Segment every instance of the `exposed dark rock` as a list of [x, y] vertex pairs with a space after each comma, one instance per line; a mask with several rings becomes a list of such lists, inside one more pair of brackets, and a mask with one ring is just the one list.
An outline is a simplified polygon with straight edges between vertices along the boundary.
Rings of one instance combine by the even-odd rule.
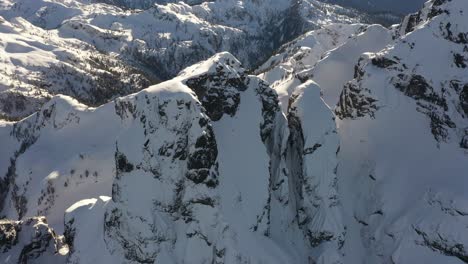
[[409, 80], [408, 84], [396, 83], [396, 87], [406, 95], [415, 99], [420, 99], [427, 98], [427, 93], [432, 89], [423, 76], [417, 75], [412, 75]]
[[[110, 212], [106, 212], [105, 216], [104, 229], [107, 235], [118, 241], [120, 243], [125, 247], [124, 255], [125, 259], [139, 263], [154, 263], [158, 252], [154, 252], [150, 255], [141, 253], [140, 245], [135, 243], [131, 243], [134, 241], [129, 241], [127, 237], [118, 230], [121, 228], [128, 228], [128, 223], [129, 219], [125, 219], [123, 215], [121, 210], [115, 208]], [[144, 244], [153, 243], [159, 243], [168, 240], [168, 238], [161, 236], [154, 235], [154, 236], [144, 241], [140, 241], [138, 242]]]
[[312, 154], [318, 149], [323, 146], [320, 144], [315, 144], [312, 148], [308, 148], [304, 150], [304, 155], [307, 155]]
[[462, 109], [466, 115], [467, 117], [468, 115], [468, 84], [465, 84], [463, 88], [459, 95], [460, 105]]
[[12, 121], [16, 121], [32, 113], [32, 111], [36, 111], [39, 110], [40, 106], [50, 99], [49, 97], [41, 98], [35, 98], [27, 97], [22, 94], [17, 92], [5, 91], [0, 94], [0, 119], [3, 119]]
[[272, 199], [276, 199], [281, 202], [286, 202], [287, 198], [282, 194], [276, 194], [273, 190], [278, 190], [285, 180], [286, 176], [282, 168], [282, 145], [284, 135], [282, 129], [286, 125], [286, 120], [282, 116], [277, 93], [264, 81], [252, 77], [251, 83], [255, 82], [257, 84], [255, 90], [256, 94], [261, 102], [262, 110], [261, 114], [263, 119], [260, 125], [260, 136], [264, 145], [265, 145], [270, 161], [269, 162], [269, 189], [267, 203], [264, 207], [261, 214], [257, 216], [257, 221], [253, 228], [256, 232], [262, 225], [262, 231], [265, 236], [269, 236], [271, 231], [270, 226], [271, 221], [270, 217], [272, 208], [271, 207]]
[[364, 58], [362, 57], [360, 57], [357, 64], [354, 67], [354, 76], [353, 78], [360, 80], [364, 75], [365, 72], [364, 71], [361, 65], [364, 60]]
[[397, 64], [397, 62], [393, 60], [389, 59], [385, 57], [376, 57], [371, 60], [372, 64], [380, 68], [387, 68]]
[[312, 247], [316, 247], [327, 241], [331, 241], [334, 237], [334, 234], [333, 234], [329, 232], [314, 232], [308, 231], [308, 235], [309, 241], [312, 246]]
[[[189, 94], [178, 94], [166, 97], [153, 97], [149, 94], [144, 93], [133, 96], [127, 103], [124, 98], [116, 103], [116, 110], [122, 118], [143, 134], [140, 142], [134, 147], [141, 147], [142, 158], [135, 159], [126, 152], [129, 141], [125, 138], [119, 138], [115, 155], [116, 167], [116, 176], [112, 188], [112, 204], [105, 210], [104, 239], [109, 249], [121, 251], [126, 261], [140, 263], [154, 263], [162, 255], [162, 251], [167, 250], [177, 243], [181, 234], [187, 240], [201, 240], [214, 245], [214, 242], [208, 239], [207, 232], [198, 225], [201, 221], [196, 212], [202, 208], [205, 212], [216, 213], [218, 200], [213, 189], [218, 186], [218, 148], [210, 120], [205, 114], [205, 109]], [[142, 215], [139, 209], [127, 207], [128, 203], [138, 201], [139, 197], [131, 193], [134, 188], [129, 182], [135, 181], [144, 184], [153, 184], [165, 190], [164, 198], [160, 193], [146, 193], [152, 198], [142, 202], [150, 213]], [[168, 221], [173, 221], [186, 226], [187, 230], [185, 234], [177, 232], [174, 227], [167, 225]], [[69, 227], [67, 232], [71, 238], [75, 231]], [[216, 88], [221, 92], [224, 84]]]
[[[57, 254], [61, 247], [66, 247], [62, 240], [52, 229], [48, 227], [45, 217], [35, 217], [20, 221], [0, 220], [0, 258], [4, 259], [8, 256], [11, 263], [35, 263], [43, 257], [43, 260], [54, 260], [54, 263], [59, 263], [64, 262], [64, 256]], [[1, 256], [5, 253], [4, 258]]]
[[[314, 175], [308, 175], [304, 163], [307, 157], [312, 154], [323, 145], [316, 143], [313, 147], [305, 149], [305, 141], [302, 121], [299, 115], [299, 110], [295, 104], [299, 94], [293, 94], [290, 99], [288, 110], [288, 124], [290, 132], [285, 153], [285, 159], [289, 172], [288, 176], [291, 187], [294, 191], [294, 204], [293, 208], [296, 208], [296, 214], [297, 222], [312, 247], [317, 247], [327, 242], [334, 241], [337, 245], [337, 250], [340, 250], [344, 243], [345, 231], [331, 230], [326, 227], [316, 226], [314, 214], [320, 214], [321, 210], [327, 210], [332, 207], [338, 206], [339, 202], [337, 197], [332, 195], [328, 197], [321, 197], [315, 190], [316, 186], [311, 185], [318, 184], [309, 177], [314, 177]], [[320, 204], [323, 202], [313, 203], [317, 200], [321, 201], [328, 198], [327, 205]], [[336, 188], [336, 182], [332, 183], [326, 188]]]
[[[424, 230], [417, 227], [413, 227], [416, 233], [423, 238], [423, 244], [433, 250], [441, 253], [448, 256], [452, 256], [457, 258], [463, 262], [468, 264], [468, 250], [464, 244], [453, 241], [449, 238], [444, 236], [444, 234], [438, 233], [434, 235], [428, 233]], [[437, 232], [437, 230], [431, 230], [431, 232]]]
[[468, 149], [468, 135], [465, 135], [462, 139], [460, 143], [460, 147], [466, 149]]
[[406, 34], [413, 31], [418, 24], [420, 23], [421, 19], [421, 14], [419, 11], [418, 13], [409, 15], [407, 19], [408, 19], [406, 26], [404, 30], [405, 35]]
[[433, 0], [433, 6], [436, 6], [437, 7], [449, 2], [451, 2], [451, 0]]
[[[367, 115], [374, 118], [374, 113], [378, 110], [377, 101], [376, 99], [372, 98], [371, 91], [367, 88], [361, 87], [360, 82], [363, 78], [365, 74], [365, 66], [369, 63], [366, 57], [362, 56], [359, 60], [354, 69], [354, 79], [346, 84], [345, 85], [341, 93], [335, 112], [336, 116], [342, 119], [349, 118], [356, 118], [363, 117]], [[385, 59], [382, 61], [378, 57], [375, 63], [383, 66], [389, 64], [393, 64]]]
[[428, 83], [422, 76], [418, 75], [413, 75], [410, 80], [408, 85], [404, 91], [406, 95], [411, 97], [415, 99], [422, 99], [429, 102], [434, 103], [445, 108], [446, 108], [446, 103], [444, 98], [442, 98], [434, 93], [431, 86]]
[[72, 219], [65, 223], [64, 238], [66, 244], [68, 245], [70, 253], [74, 252], [73, 251], [73, 246], [75, 238], [76, 232], [76, 230], [74, 226], [74, 219]]
[[378, 109], [377, 100], [365, 94], [369, 92], [369, 91], [364, 92], [355, 82], [351, 82], [346, 84], [340, 96], [339, 102], [335, 112], [338, 117], [342, 119], [349, 118], [354, 118], [363, 117], [367, 115], [374, 118], [374, 114]]
[[300, 118], [296, 116], [295, 112], [291, 107], [294, 101], [297, 97], [293, 96], [289, 99], [288, 116], [288, 125], [290, 133], [287, 141], [287, 145], [285, 155], [286, 164], [289, 170], [288, 178], [291, 185], [294, 191], [295, 195], [295, 200], [291, 201], [298, 206], [303, 198], [302, 185], [304, 180], [303, 169], [303, 160], [304, 148], [305, 144], [303, 131], [301, 122]]
[[211, 73], [187, 80], [185, 83], [189, 87], [194, 91], [204, 107], [211, 120], [216, 121], [220, 120], [225, 113], [234, 117], [240, 103], [240, 92], [247, 89], [247, 81], [246, 76], [243, 75], [243, 69], [239, 69], [239, 77], [229, 77], [229, 71], [222, 66], [218, 66], [215, 73]]
[[454, 56], [454, 61], [455, 65], [459, 68], [466, 68], [467, 66], [466, 62], [468, 61], [468, 59], [467, 59], [462, 55], [458, 53], [455, 53]]
[[468, 44], [468, 32], [455, 32], [455, 34], [452, 30], [452, 24], [449, 22], [448, 22], [443, 29], [444, 29], [444, 35], [445, 39], [457, 44]]
[[134, 165], [129, 162], [124, 154], [118, 151], [118, 148], [115, 154], [115, 158], [117, 171], [117, 175], [119, 175], [123, 173], [127, 173], [133, 171], [134, 167]]
[[19, 238], [17, 233], [20, 231], [20, 225], [13, 221], [8, 221], [2, 220], [0, 223], [0, 249], [4, 252], [11, 249], [14, 246], [18, 243]]
[[452, 0], [432, 0], [432, 5], [428, 11], [426, 16], [422, 11], [412, 14], [408, 15], [403, 22], [399, 27], [402, 34], [407, 34], [415, 30], [416, 27], [425, 21], [427, 21], [439, 15], [444, 14], [449, 14], [448, 10], [444, 9], [443, 5]]
[[448, 129], [446, 128], [454, 128], [456, 127], [455, 123], [453, 123], [449, 116], [445, 114], [440, 114], [435, 111], [431, 111], [427, 113], [425, 113], [429, 116], [431, 123], [430, 122], [431, 131], [437, 141], [444, 141], [448, 140], [449, 136]]
[[195, 145], [195, 149], [190, 152], [188, 159], [187, 167], [188, 169], [187, 178], [198, 184], [203, 182], [212, 187], [216, 186], [218, 183], [217, 174], [211, 170], [216, 164], [218, 153], [217, 144], [215, 139], [214, 132], [209, 124], [206, 128], [208, 132], [204, 135], [198, 138]]
[[[416, 75], [406, 76], [400, 73], [399, 80], [394, 83], [395, 87], [401, 91], [406, 95], [418, 101], [417, 104], [419, 106], [417, 110], [430, 118], [430, 123], [431, 131], [437, 141], [447, 141], [449, 137], [448, 129], [456, 127], [455, 123], [451, 120], [450, 116], [445, 113], [448, 109], [448, 106], [444, 94], [437, 94], [432, 87], [424, 77], [420, 75]], [[405, 80], [409, 79], [409, 81]]]
[[132, 102], [125, 100], [116, 100], [115, 104], [115, 108], [116, 114], [122, 118], [122, 119], [130, 117], [136, 118], [136, 104], [135, 106]]
[[262, 141], [267, 145], [267, 141], [271, 136], [271, 132], [272, 134], [275, 124], [277, 115], [279, 115], [281, 110], [279, 106], [279, 102], [277, 93], [272, 89], [268, 85], [268, 84], [263, 81], [259, 81], [258, 86], [256, 90], [257, 95], [260, 97], [262, 105], [262, 113], [263, 121], [260, 128]]

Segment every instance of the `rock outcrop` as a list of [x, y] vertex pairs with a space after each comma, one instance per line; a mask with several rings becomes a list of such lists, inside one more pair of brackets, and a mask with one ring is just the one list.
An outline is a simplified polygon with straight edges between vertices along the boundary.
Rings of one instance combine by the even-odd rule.
[[65, 256], [68, 252], [68, 247], [62, 237], [57, 235], [48, 225], [45, 217], [35, 217], [26, 219], [19, 221], [0, 220], [0, 249], [2, 260], [8, 263], [65, 263]]

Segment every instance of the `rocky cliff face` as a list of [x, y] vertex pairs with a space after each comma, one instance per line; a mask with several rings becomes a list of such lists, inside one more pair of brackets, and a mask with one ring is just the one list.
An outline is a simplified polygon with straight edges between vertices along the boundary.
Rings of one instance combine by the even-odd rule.
[[[324, 222], [319, 219], [340, 204], [335, 196], [329, 197], [324, 193], [327, 185], [335, 181], [336, 153], [338, 147], [332, 113], [321, 100], [317, 86], [305, 87], [296, 93], [298, 98], [307, 93], [307, 98], [314, 98], [321, 107], [322, 114], [311, 117], [299, 99], [291, 105], [291, 113], [288, 119], [282, 114], [277, 95], [266, 83], [257, 77], [246, 74], [239, 61], [228, 53], [220, 53], [206, 61], [188, 68], [176, 78], [96, 109], [86, 107], [66, 97], [55, 97], [38, 113], [18, 123], [6, 123], [1, 133], [10, 134], [6, 153], [12, 153], [11, 163], [4, 180], [3, 214], [12, 219], [38, 214], [47, 216], [54, 227], [63, 232], [70, 251], [67, 261], [71, 263], [88, 263], [95, 260], [107, 262], [117, 259], [125, 259], [131, 263], [166, 262], [179, 263], [190, 260], [199, 263], [235, 263], [240, 260], [255, 262], [267, 261], [271, 263], [302, 262], [331, 250], [339, 259], [344, 229], [337, 215]], [[310, 149], [326, 140], [328, 132], [333, 137], [332, 152], [325, 152], [330, 164], [322, 168], [316, 168], [306, 156], [312, 154]], [[294, 124], [307, 122], [308, 116], [320, 122], [327, 119], [329, 129], [316, 132], [318, 138], [311, 139], [314, 143], [295, 137], [290, 128], [303, 135], [309, 132]], [[26, 161], [36, 160], [45, 143], [54, 147], [51, 156], [61, 153], [59, 166], [45, 163], [39, 168]], [[91, 137], [75, 133], [93, 127], [97, 121], [107, 127]], [[79, 142], [68, 147], [71, 152], [64, 152], [54, 144], [68, 140]], [[331, 173], [318, 188], [313, 188], [315, 177], [326, 172]], [[94, 232], [101, 234], [94, 250], [89, 246]], [[296, 146], [301, 162], [296, 163], [291, 146]], [[255, 246], [260, 239], [264, 245], [259, 253]], [[318, 197], [323, 200], [318, 209], [315, 205]], [[102, 161], [100, 165], [91, 163], [97, 159]], [[268, 254], [279, 249], [278, 255]], [[67, 211], [65, 219], [59, 213]], [[43, 175], [42, 179], [29, 175]], [[9, 164], [6, 155], [4, 163]]]
[[[377, 110], [384, 107], [388, 103], [382, 103], [375, 88], [370, 88], [364, 83], [377, 79], [369, 72], [374, 71], [378, 73], [384, 71], [385, 78], [389, 79], [388, 85], [399, 91], [406, 96], [416, 101], [417, 111], [427, 116], [430, 120], [430, 129], [435, 139], [440, 142], [452, 140], [461, 142], [465, 135], [466, 120], [464, 89], [465, 77], [464, 56], [466, 52], [465, 29], [464, 24], [459, 22], [465, 7], [461, 4], [441, 1], [435, 1], [426, 3], [426, 8], [415, 15], [410, 15], [400, 27], [400, 33], [407, 34], [386, 50], [379, 53], [371, 54], [361, 58], [355, 72], [356, 79], [349, 83], [342, 96], [337, 111], [340, 115], [352, 117], [368, 115], [374, 115]], [[426, 43], [437, 44], [441, 49], [437, 55], [426, 57], [430, 45]], [[420, 39], [427, 38], [431, 34], [431, 41], [423, 44]], [[438, 69], [442, 66], [448, 70], [442, 72]], [[432, 65], [429, 61], [438, 62], [438, 66]], [[424, 56], [426, 60], [422, 65], [421, 61]]]
[[[291, 131], [288, 140], [288, 146], [286, 158], [290, 166], [292, 175], [288, 175], [294, 185], [297, 199], [295, 201], [298, 212], [298, 223], [312, 246], [318, 249], [315, 257], [319, 263], [339, 263], [344, 261], [341, 250], [345, 242], [346, 228], [342, 220], [342, 211], [340, 199], [338, 193], [338, 180], [337, 176], [338, 162], [337, 156], [340, 150], [339, 141], [334, 116], [320, 96], [321, 91], [319, 86], [311, 80], [296, 88], [290, 99], [288, 115], [289, 127]], [[320, 121], [320, 127], [315, 126]]]
[[[116, 143], [115, 157], [116, 167], [116, 176], [112, 189], [112, 205], [106, 210], [104, 224], [105, 240], [110, 252], [121, 253], [127, 260], [137, 263], [148, 263], [159, 262], [162, 257], [182, 261], [187, 258], [200, 263], [212, 262], [225, 251], [224, 246], [217, 241], [223, 229], [218, 210], [219, 200], [215, 191], [219, 183], [217, 158], [218, 152], [216, 141], [209, 120], [204, 114], [199, 103], [186, 91], [180, 91], [180, 96], [171, 91], [167, 97], [161, 92], [159, 96], [139, 94], [131, 101], [124, 100], [117, 102], [116, 109], [123, 122], [130, 122], [127, 137], [123, 133]], [[198, 256], [176, 254], [175, 249], [192, 253], [197, 252]], [[143, 197], [134, 195], [135, 191], [153, 194]], [[140, 135], [134, 133], [136, 128]]]

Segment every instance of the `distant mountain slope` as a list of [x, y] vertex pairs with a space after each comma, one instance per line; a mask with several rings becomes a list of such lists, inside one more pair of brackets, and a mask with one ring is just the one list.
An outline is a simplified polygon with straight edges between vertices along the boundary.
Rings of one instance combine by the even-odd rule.
[[370, 0], [322, 0], [325, 2], [362, 9], [366, 11], [376, 12], [380, 12], [384, 11], [393, 12], [399, 14], [406, 14], [410, 13], [415, 12], [422, 8], [424, 3], [427, 1], [423, 0]]
[[15, 120], [25, 117], [35, 111], [52, 96], [58, 93], [69, 95], [83, 103], [93, 106], [100, 105], [117, 97], [137, 91], [152, 84], [174, 77], [180, 70], [222, 51], [229, 51], [234, 54], [249, 68], [267, 59], [274, 50], [286, 41], [310, 29], [320, 28], [327, 23], [334, 22], [351, 23], [359, 20], [359, 13], [313, 0], [305, 0], [292, 4], [288, 1], [219, 1], [190, 5], [181, 2], [162, 5], [153, 5], [146, 10], [125, 10], [116, 6], [90, 2], [85, 0], [76, 1], [56, 0], [27, 0], [0, 2], [1, 40], [0, 55], [6, 66], [1, 69], [0, 90], [0, 117]]
[[19, 119], [36, 111], [54, 95], [59, 93], [75, 97], [82, 102], [92, 106], [100, 105], [119, 96], [125, 95], [145, 88], [155, 81], [150, 74], [144, 73], [138, 69], [122, 62], [110, 54], [100, 52], [93, 46], [76, 39], [63, 38], [55, 31], [48, 31], [33, 25], [21, 18], [15, 18], [9, 22], [0, 17], [0, 59], [2, 63], [0, 70], [0, 118], [13, 119]]
[[100, 3], [104, 3], [118, 6], [122, 8], [139, 9], [147, 9], [155, 5], [155, 4], [159, 4], [176, 3], [181, 1], [186, 3], [190, 5], [199, 4], [212, 1], [213, 0], [91, 0], [91, 2]]

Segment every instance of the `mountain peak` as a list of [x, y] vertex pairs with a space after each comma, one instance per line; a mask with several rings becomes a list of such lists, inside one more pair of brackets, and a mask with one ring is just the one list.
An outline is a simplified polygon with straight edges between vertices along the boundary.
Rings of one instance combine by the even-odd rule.
[[215, 74], [221, 72], [225, 73], [226, 78], [237, 78], [244, 73], [244, 68], [242, 68], [241, 62], [230, 53], [228, 52], [222, 52], [214, 55], [206, 60], [202, 62], [189, 67], [184, 70], [180, 72], [178, 76], [182, 78], [186, 78], [189, 76], [192, 78], [202, 75], [208, 75]]

